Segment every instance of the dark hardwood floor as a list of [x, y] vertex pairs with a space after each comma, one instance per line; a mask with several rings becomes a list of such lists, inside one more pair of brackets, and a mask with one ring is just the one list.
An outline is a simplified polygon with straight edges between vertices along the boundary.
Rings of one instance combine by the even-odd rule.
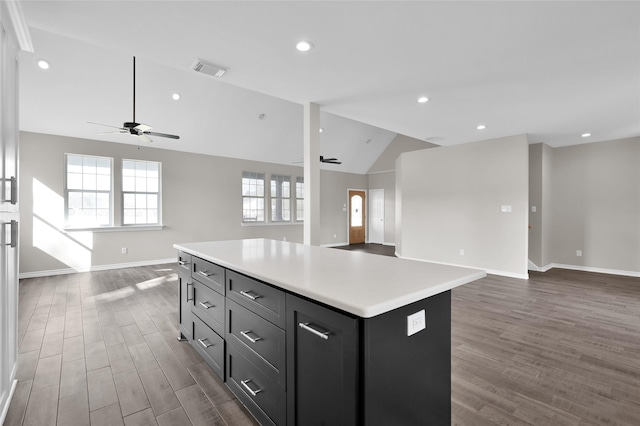
[[[161, 425], [256, 425], [250, 416], [190, 346], [177, 340], [177, 283], [174, 265], [153, 266], [21, 280], [20, 290], [18, 386], [5, 425]], [[452, 424], [468, 426], [499, 425], [640, 425], [640, 279], [553, 269], [545, 273], [532, 273], [529, 281], [492, 276], [452, 290]]]
[[356, 244], [341, 246], [334, 247], [334, 248], [343, 250], [363, 252], [388, 256], [395, 257], [395, 246], [391, 246], [379, 244], [364, 243], [360, 244]]

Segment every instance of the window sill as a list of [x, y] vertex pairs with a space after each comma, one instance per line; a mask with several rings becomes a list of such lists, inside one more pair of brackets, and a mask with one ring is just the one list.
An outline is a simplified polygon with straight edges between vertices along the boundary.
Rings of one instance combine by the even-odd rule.
[[294, 222], [243, 222], [242, 221], [241, 226], [254, 227], [254, 226], [258, 227], [263, 226], [284, 226], [299, 225], [303, 225], [303, 221], [296, 221]]
[[97, 227], [78, 228], [74, 227], [64, 228], [64, 231], [68, 233], [77, 232], [119, 232], [142, 231], [158, 231], [163, 229], [165, 227], [162, 225], [127, 225], [125, 226], [119, 226]]

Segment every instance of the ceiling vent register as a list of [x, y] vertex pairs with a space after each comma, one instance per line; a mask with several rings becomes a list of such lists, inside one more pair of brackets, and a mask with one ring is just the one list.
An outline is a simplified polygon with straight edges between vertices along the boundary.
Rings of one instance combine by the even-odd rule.
[[219, 78], [227, 71], [225, 69], [202, 60], [203, 59], [197, 59], [193, 65], [191, 70], [209, 75], [214, 77]]

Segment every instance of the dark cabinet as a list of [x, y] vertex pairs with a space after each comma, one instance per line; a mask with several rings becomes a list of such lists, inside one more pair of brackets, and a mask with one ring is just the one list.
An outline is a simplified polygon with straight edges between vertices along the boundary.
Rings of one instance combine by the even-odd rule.
[[358, 412], [358, 363], [359, 357], [358, 332], [359, 320], [287, 293], [286, 301], [287, 319], [287, 420], [289, 425], [355, 425], [359, 423]]
[[179, 298], [179, 340], [193, 340], [193, 323], [191, 310], [193, 305], [194, 297], [194, 291], [193, 282], [189, 271], [186, 272], [179, 267], [178, 270]]

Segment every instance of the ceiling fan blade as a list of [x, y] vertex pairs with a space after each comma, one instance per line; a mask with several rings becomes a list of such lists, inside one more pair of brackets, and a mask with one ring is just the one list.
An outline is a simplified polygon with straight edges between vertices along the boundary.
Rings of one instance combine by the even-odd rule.
[[121, 134], [128, 133], [128, 131], [121, 129], [117, 131], [105, 132], [101, 132], [95, 134], [97, 135], [102, 135], [117, 134]]
[[101, 126], [110, 127], [126, 131], [126, 129], [122, 128], [122, 127], [110, 125], [94, 122], [87, 122], [85, 123], [99, 125]]
[[154, 141], [145, 134], [146, 133], [141, 133], [137, 136], [139, 136], [139, 140], [149, 143], [153, 142]]
[[144, 131], [144, 134], [155, 136], [168, 138], [175, 139], [179, 139], [180, 137], [176, 135], [167, 134], [163, 133], [152, 132], [148, 131]]
[[337, 161], [337, 158], [325, 158], [322, 160], [320, 161], [329, 162]]

